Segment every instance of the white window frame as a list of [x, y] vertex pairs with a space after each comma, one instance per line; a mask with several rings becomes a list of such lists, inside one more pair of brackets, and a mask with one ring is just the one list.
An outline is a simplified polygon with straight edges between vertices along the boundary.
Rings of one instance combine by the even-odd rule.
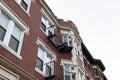
[[78, 75], [77, 80], [84, 80], [85, 77], [83, 72], [79, 67], [78, 70], [77, 77]]
[[[43, 56], [42, 59], [39, 57], [38, 58], [40, 58], [43, 61], [43, 66], [42, 66], [43, 71], [40, 70], [39, 68], [36, 67], [38, 71], [39, 70], [40, 73], [42, 73], [44, 76], [48, 76], [48, 75], [46, 75], [46, 63], [52, 62], [54, 60], [53, 56], [48, 53], [47, 53], [48, 52], [41, 48], [40, 46], [39, 49], [41, 49], [44, 50], [43, 52]], [[51, 56], [52, 57], [51, 61], [48, 60], [48, 58], [47, 55]], [[54, 68], [54, 66], [53, 65], [51, 65], [51, 68]], [[38, 52], [38, 56], [40, 54], [40, 52]], [[51, 75], [53, 71], [53, 69], [52, 70]], [[48, 61], [49, 61], [49, 62]]]
[[22, 9], [23, 10], [28, 14], [29, 14], [31, 3], [32, 0], [28, 0], [31, 1], [27, 3], [26, 0], [23, 0], [28, 6], [26, 11], [21, 4], [22, 0], [15, 0], [15, 1]]
[[0, 79], [1, 78], [4, 80], [10, 80], [8, 79], [2, 75], [0, 75]]
[[[40, 25], [40, 28], [48, 36], [49, 32], [48, 31], [50, 31], [52, 34], [54, 34], [54, 31], [56, 27], [54, 26], [54, 22], [50, 18], [43, 8], [41, 9], [41, 13], [42, 13], [42, 18], [41, 18], [41, 25]], [[45, 24], [44, 24], [46, 26], [46, 31], [45, 31], [41, 28], [42, 23], [44, 23], [45, 22]], [[51, 26], [53, 26], [52, 28]], [[50, 25], [51, 24], [51, 25]], [[51, 28], [50, 27], [51, 27]]]
[[[27, 33], [28, 36], [29, 31], [29, 27], [25, 24], [24, 23], [17, 15], [16, 17], [16, 14], [10, 9], [8, 7], [4, 2], [0, 2], [0, 10], [4, 12], [7, 16], [9, 16], [11, 20], [9, 22], [11, 23], [11, 27], [10, 25], [7, 29], [9, 32], [5, 34], [4, 39], [6, 39], [6, 40], [2, 41], [0, 41], [0, 45], [10, 52], [15, 56], [20, 59], [22, 59], [22, 56], [20, 55], [23, 41], [24, 35], [24, 33]], [[13, 28], [12, 30], [13, 25], [12, 27], [13, 24], [17, 24], [23, 32], [22, 31], [23, 36], [22, 34], [21, 37], [20, 41], [21, 41], [18, 48], [18, 51], [16, 52], [8, 46], [9, 40], [7, 40], [8, 39], [8, 36], [10, 36], [12, 33]], [[5, 38], [6, 36], [7, 38]], [[10, 40], [10, 37], [9, 38]]]
[[63, 65], [64, 73], [64, 80], [65, 80], [66, 73], [65, 75], [66, 72], [65, 65], [69, 65], [69, 71], [68, 71], [70, 78], [70, 80], [72, 80], [72, 69], [70, 68], [72, 68], [71, 64], [65, 64]]
[[[46, 61], [46, 58], [45, 57], [47, 54], [51, 56], [52, 58], [51, 62], [52, 61], [56, 61], [56, 55], [53, 54], [55, 53], [50, 50], [49, 49], [45, 44], [45, 43], [38, 38], [36, 42], [38, 45], [39, 46], [38, 49], [41, 48], [44, 50], [44, 55], [45, 53], [44, 60], [43, 58], [43, 65], [45, 65], [45, 62], [44, 61]], [[45, 70], [46, 72], [45, 68], [46, 66], [43, 66], [43, 71], [42, 71], [36, 67], [35, 68], [36, 71], [42, 75], [46, 77], [47, 76], [49, 75], [46, 75], [46, 74]], [[55, 73], [54, 72], [54, 64], [52, 64], [52, 70], [51, 74]], [[38, 52], [38, 54], [39, 54], [39, 53]]]

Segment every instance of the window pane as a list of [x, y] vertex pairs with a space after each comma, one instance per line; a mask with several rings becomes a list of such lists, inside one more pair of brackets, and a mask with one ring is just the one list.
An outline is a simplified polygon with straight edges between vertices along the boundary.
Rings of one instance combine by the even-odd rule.
[[21, 1], [21, 5], [27, 12], [28, 7], [27, 3], [23, 0]]
[[15, 37], [11, 36], [9, 44], [9, 47], [13, 49], [13, 50], [17, 52], [19, 44], [19, 42]]
[[37, 63], [36, 67], [40, 70], [43, 71], [43, 61], [39, 58], [37, 58]]
[[4, 79], [0, 77], [0, 80], [6, 80]]
[[97, 68], [93, 68], [93, 70], [94, 76], [98, 76]]
[[71, 76], [71, 68], [69, 64], [65, 64], [65, 76]]
[[20, 28], [18, 28], [18, 27], [15, 23], [15, 26], [13, 30], [12, 35], [18, 40], [20, 40], [21, 32]]
[[65, 74], [65, 80], [70, 80], [70, 76], [66, 76]]
[[0, 26], [0, 39], [2, 42], [6, 31], [5, 29], [4, 29]]
[[44, 60], [45, 53], [43, 49], [41, 47], [39, 48], [38, 49], [38, 57], [42, 60]]
[[1, 13], [0, 14], [0, 25], [5, 29], [6, 29], [9, 21], [9, 17], [0, 9]]
[[41, 26], [42, 30], [46, 32], [46, 25], [42, 22], [41, 21]]
[[63, 41], [64, 45], [68, 46], [68, 39], [67, 35], [63, 35]]
[[51, 74], [51, 67], [48, 65], [46, 65], [46, 75], [50, 76]]

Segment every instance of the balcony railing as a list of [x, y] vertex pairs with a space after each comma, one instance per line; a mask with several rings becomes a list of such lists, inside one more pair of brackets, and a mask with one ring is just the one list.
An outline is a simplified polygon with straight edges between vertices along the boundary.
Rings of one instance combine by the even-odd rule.
[[62, 66], [61, 66], [57, 63], [55, 61], [51, 61], [51, 62], [45, 64], [46, 66], [46, 75], [45, 80], [63, 80], [63, 70]]
[[46, 75], [45, 80], [63, 80], [63, 70], [62, 66], [61, 66], [57, 63], [55, 61], [51, 61], [51, 62], [45, 64], [46, 66]]
[[[66, 45], [66, 43], [63, 43], [61, 39], [55, 34], [52, 34], [49, 30], [48, 32], [48, 38], [56, 47], [56, 49], [57, 47], [59, 51], [64, 52], [71, 52], [71, 51], [73, 47], [70, 45]], [[60, 36], [60, 35], [59, 34], [59, 36]]]

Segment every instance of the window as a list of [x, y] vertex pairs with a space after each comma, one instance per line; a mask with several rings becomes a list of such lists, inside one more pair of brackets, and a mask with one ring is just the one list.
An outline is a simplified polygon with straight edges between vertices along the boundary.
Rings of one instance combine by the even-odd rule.
[[86, 76], [86, 80], [90, 80], [88, 76]]
[[68, 45], [68, 39], [67, 35], [63, 35], [63, 43], [66, 45]]
[[8, 23], [10, 19], [0, 8], [0, 40], [3, 41], [6, 31]]
[[6, 15], [8, 14], [4, 13], [0, 8], [0, 42], [1, 42], [6, 46], [8, 47], [4, 47], [13, 53], [15, 54], [17, 54], [15, 53], [20, 54], [20, 52], [22, 45], [24, 35], [24, 31], [19, 27], [21, 26], [19, 26], [8, 16]]
[[6, 80], [1, 77], [0, 78], [0, 79], [1, 80]]
[[28, 6], [27, 3], [23, 0], [21, 0], [21, 4], [20, 5], [27, 11]]
[[41, 23], [41, 27], [44, 32], [46, 32], [46, 26], [42, 21]]
[[16, 0], [17, 3], [28, 13], [30, 8], [31, 2], [31, 0]]
[[21, 34], [21, 32], [22, 32], [16, 24], [15, 25], [10, 39], [9, 46], [10, 47], [15, 51], [17, 52], [19, 44], [20, 40], [19, 42]]
[[36, 67], [40, 72], [41, 74], [41, 72], [46, 76], [50, 76], [52, 74], [54, 66], [53, 60], [53, 56], [48, 53], [47, 54], [47, 50], [46, 52], [41, 46], [39, 49], [38, 47], [38, 55]]
[[51, 70], [52, 70], [51, 66], [47, 65], [46, 66], [46, 75], [51, 75]]
[[64, 67], [64, 76], [65, 80], [71, 80], [72, 78], [71, 65], [67, 64], [65, 64]]
[[37, 64], [36, 67], [42, 71], [43, 71], [43, 60], [41, 60], [38, 56], [37, 60]]
[[42, 17], [41, 21], [41, 25], [40, 28], [47, 34], [45, 35], [49, 35], [49, 33], [50, 31], [53, 35], [54, 33], [54, 27], [53, 23], [49, 20], [47, 16], [43, 14]]
[[65, 44], [64, 45], [68, 46], [72, 46], [72, 40], [71, 36], [70, 36], [67, 34], [63, 34], [62, 37], [63, 40], [61, 41]]
[[91, 71], [91, 67], [89, 63], [88, 66], [89, 71]]
[[84, 59], [84, 63], [85, 67], [87, 67], [87, 63], [86, 59]]
[[94, 76], [98, 76], [97, 68], [93, 68], [93, 72]]
[[2, 42], [6, 31], [1, 25], [0, 27], [0, 39]]
[[78, 80], [84, 80], [84, 76], [83, 72], [79, 69], [78, 70]]

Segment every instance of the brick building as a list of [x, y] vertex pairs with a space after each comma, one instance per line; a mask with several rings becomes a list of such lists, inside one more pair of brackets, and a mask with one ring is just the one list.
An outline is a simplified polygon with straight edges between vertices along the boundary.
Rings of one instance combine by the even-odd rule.
[[[0, 80], [107, 80], [103, 72], [105, 68], [101, 60], [94, 59], [89, 52], [83, 43], [82, 39], [79, 35], [78, 29], [72, 21], [66, 21], [57, 18], [48, 6], [44, 1], [45, 0], [0, 0]], [[86, 65], [85, 67], [86, 63], [87, 61], [87, 67]]]

